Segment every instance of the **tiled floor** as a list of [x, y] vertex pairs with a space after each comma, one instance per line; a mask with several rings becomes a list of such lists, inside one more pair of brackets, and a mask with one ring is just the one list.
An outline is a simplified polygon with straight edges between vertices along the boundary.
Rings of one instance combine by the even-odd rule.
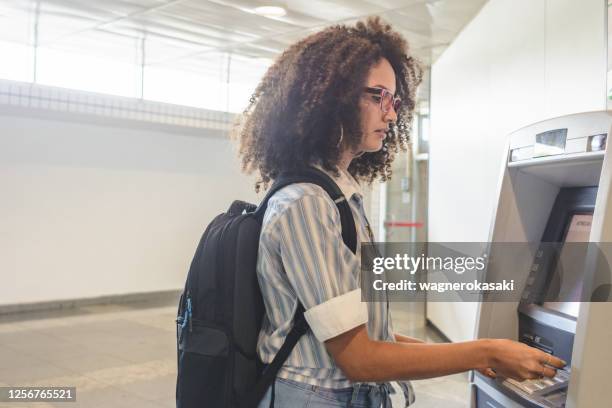
[[[469, 408], [469, 384], [467, 372], [433, 379], [412, 381], [416, 396], [414, 408]], [[428, 342], [440, 342], [444, 341], [437, 333], [425, 324], [423, 304], [397, 302], [391, 304], [392, 317], [395, 332], [424, 340]]]
[[[109, 407], [154, 408], [175, 406], [174, 400], [176, 368], [175, 327], [175, 304], [165, 302], [83, 307], [62, 311], [17, 314], [0, 317], [0, 386], [75, 386], [77, 390], [77, 403], [20, 403], [14, 404], [0, 403], [0, 407], [85, 407], [90, 408]], [[413, 382], [417, 397], [416, 408], [435, 407], [467, 407], [468, 395], [467, 376], [463, 374], [436, 379]], [[429, 341], [439, 341], [435, 334], [424, 326], [422, 306], [398, 303], [392, 307], [395, 331], [416, 337], [425, 338]]]

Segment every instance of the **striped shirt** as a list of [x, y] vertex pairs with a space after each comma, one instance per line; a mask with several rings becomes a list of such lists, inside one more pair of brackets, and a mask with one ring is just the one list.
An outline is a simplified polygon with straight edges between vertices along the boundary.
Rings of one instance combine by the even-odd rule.
[[[395, 341], [387, 302], [361, 302], [360, 277], [360, 243], [371, 241], [371, 232], [363, 206], [363, 198], [359, 185], [349, 173], [341, 170], [340, 177], [332, 177], [347, 199], [353, 214], [357, 231], [357, 253], [353, 254], [342, 240], [339, 210], [327, 193], [319, 186], [307, 183], [292, 184], [281, 189], [270, 198], [263, 221], [258, 255], [257, 274], [266, 310], [258, 341], [258, 353], [264, 363], [271, 362], [293, 325], [292, 320], [299, 301], [304, 305], [306, 319], [311, 329], [300, 339], [279, 372], [278, 377], [318, 386], [330, 388], [344, 388], [353, 386], [328, 353], [323, 342], [362, 324], [367, 324], [369, 339], [381, 341]], [[409, 382], [401, 385], [407, 400], [413, 401], [413, 394]]]

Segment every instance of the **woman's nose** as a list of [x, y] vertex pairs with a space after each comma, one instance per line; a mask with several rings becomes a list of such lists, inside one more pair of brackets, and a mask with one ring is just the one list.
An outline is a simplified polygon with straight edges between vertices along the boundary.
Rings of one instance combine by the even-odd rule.
[[388, 112], [384, 114], [383, 120], [387, 123], [395, 123], [397, 120], [397, 113], [393, 107], [390, 107], [390, 108]]

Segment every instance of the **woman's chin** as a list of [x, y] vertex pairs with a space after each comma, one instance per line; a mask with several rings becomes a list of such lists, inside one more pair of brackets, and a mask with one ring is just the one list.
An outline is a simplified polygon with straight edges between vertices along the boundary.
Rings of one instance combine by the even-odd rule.
[[363, 150], [367, 153], [373, 153], [378, 151], [382, 149], [383, 145], [383, 144], [382, 140], [372, 144], [371, 146], [368, 146]]

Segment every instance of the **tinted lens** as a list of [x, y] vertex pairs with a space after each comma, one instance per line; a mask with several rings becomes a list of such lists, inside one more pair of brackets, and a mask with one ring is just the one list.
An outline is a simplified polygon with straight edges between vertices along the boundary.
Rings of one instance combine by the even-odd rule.
[[385, 90], [383, 90], [382, 95], [382, 108], [384, 112], [388, 112], [391, 108], [392, 106], [396, 113], [400, 109], [401, 105], [401, 100], [399, 97], [395, 97], [389, 92]]
[[387, 91], [383, 90], [382, 95], [382, 108], [384, 112], [388, 112], [392, 106], [393, 104], [393, 95]]

